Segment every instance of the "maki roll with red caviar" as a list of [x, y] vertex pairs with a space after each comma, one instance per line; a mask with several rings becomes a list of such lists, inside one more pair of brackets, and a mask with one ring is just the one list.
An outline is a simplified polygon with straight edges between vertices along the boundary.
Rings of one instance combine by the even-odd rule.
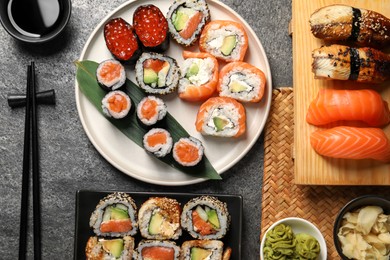
[[170, 134], [167, 130], [160, 128], [153, 128], [144, 135], [143, 140], [143, 145], [146, 151], [150, 152], [151, 153], [157, 157], [163, 157], [170, 153], [172, 148], [173, 142], [172, 138]]
[[138, 42], [138, 38], [135, 33], [134, 29], [131, 25], [121, 18], [115, 18], [110, 20], [105, 24], [104, 29], [104, 37], [107, 48], [116, 59], [122, 62], [130, 64], [134, 64], [142, 52]]
[[188, 137], [190, 138], [182, 138], [177, 141], [174, 145], [173, 150], [173, 158], [174, 158], [176, 162], [183, 166], [194, 166], [196, 165], [202, 160], [204, 152], [204, 148], [200, 140], [197, 139], [193, 137]]
[[163, 100], [154, 96], [147, 96], [140, 101], [137, 107], [137, 116], [138, 118], [144, 125], [149, 126], [156, 124], [157, 122], [161, 120], [165, 117], [167, 112], [167, 108]]
[[155, 94], [167, 94], [172, 92], [177, 89], [180, 76], [180, 70], [175, 59], [165, 55], [157, 53], [148, 53], [144, 52], [138, 60], [135, 67], [136, 75], [136, 79], [139, 85], [146, 93]]
[[170, 7], [167, 16], [169, 30], [172, 36], [178, 43], [182, 45], [187, 46], [193, 45], [200, 35], [205, 25], [209, 22], [210, 18], [210, 12], [207, 4], [205, 0], [176, 0]]
[[180, 223], [181, 209], [180, 203], [176, 200], [171, 198], [163, 197], [152, 197], [143, 203], [140, 208], [138, 213], [138, 217], [139, 229], [142, 237], [149, 239], [165, 240], [168, 239], [178, 239], [182, 232]]
[[138, 229], [137, 216], [137, 209], [136, 205], [134, 201], [128, 194], [121, 192], [116, 192], [111, 194], [100, 200], [100, 201], [91, 215], [89, 224], [93, 231], [97, 236], [103, 236], [118, 237], [127, 235], [131, 236], [136, 234]]
[[136, 10], [133, 15], [133, 25], [136, 33], [142, 45], [144, 50], [149, 51], [158, 52], [162, 52], [166, 51], [169, 47], [169, 43], [170, 41], [168, 31], [168, 24], [166, 19], [159, 8], [151, 4], [139, 6]]
[[128, 115], [129, 112], [131, 108], [131, 100], [127, 94], [122, 91], [118, 90], [117, 90], [109, 92], [103, 99], [102, 102], [102, 108], [103, 112], [106, 116], [111, 117], [118, 119], [123, 118]]
[[109, 59], [104, 61], [100, 63], [97, 69], [96, 74], [97, 80], [99, 85], [105, 90], [112, 91], [110, 90], [115, 90], [123, 86], [126, 80], [125, 69], [123, 65], [119, 62], [118, 61], [113, 59]]
[[85, 251], [87, 260], [108, 259], [132, 259], [134, 252], [134, 238], [130, 236], [126, 236], [119, 238], [109, 239], [93, 236], [88, 239], [87, 245]]
[[192, 199], [184, 205], [181, 217], [181, 224], [183, 229], [187, 230], [192, 237], [196, 239], [204, 239], [208, 240], [213, 239], [220, 239], [224, 237], [228, 231], [231, 219], [230, 215], [228, 211], [227, 204], [212, 196], [200, 196]]
[[137, 256], [133, 259], [138, 260], [143, 260], [160, 259], [179, 260], [180, 252], [180, 247], [176, 245], [176, 243], [172, 241], [162, 240], [142, 240], [137, 247]]

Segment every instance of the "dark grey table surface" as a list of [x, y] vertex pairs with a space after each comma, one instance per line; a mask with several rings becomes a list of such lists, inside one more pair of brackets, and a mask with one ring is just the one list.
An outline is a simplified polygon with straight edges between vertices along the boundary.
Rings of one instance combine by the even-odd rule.
[[[0, 191], [0, 259], [17, 259], [18, 251], [24, 124], [24, 109], [11, 109], [7, 103], [7, 93], [24, 93], [26, 82], [26, 65], [35, 60], [37, 73], [37, 85], [40, 90], [52, 89], [56, 90], [56, 106], [39, 106], [40, 167], [41, 181], [42, 242], [42, 259], [72, 259], [75, 228], [75, 203], [76, 191], [80, 189], [173, 192], [241, 194], [244, 202], [242, 244], [242, 260], [257, 259], [259, 255], [263, 161], [263, 134], [244, 158], [224, 174], [222, 182], [208, 181], [198, 184], [179, 187], [158, 186], [138, 181], [122, 173], [108, 163], [92, 145], [84, 131], [78, 116], [75, 100], [75, 67], [72, 62], [77, 60], [88, 37], [97, 24], [110, 12], [125, 1], [121, 0], [73, 0], [72, 17], [62, 38], [49, 45], [33, 46], [22, 44], [11, 38], [4, 29], [0, 27]], [[262, 0], [224, 0], [223, 2], [240, 14], [255, 31], [265, 50], [271, 67], [273, 88], [292, 85], [292, 43], [288, 33], [288, 24], [291, 18], [291, 0], [272, 1]], [[28, 259], [32, 259], [32, 233], [30, 228], [29, 235]], [[32, 210], [30, 206], [28, 225], [32, 226]]]

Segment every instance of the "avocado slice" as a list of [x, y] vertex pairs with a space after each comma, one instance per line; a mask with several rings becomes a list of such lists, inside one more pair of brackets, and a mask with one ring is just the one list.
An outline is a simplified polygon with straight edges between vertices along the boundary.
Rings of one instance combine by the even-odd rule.
[[234, 48], [236, 47], [237, 43], [237, 36], [235, 35], [229, 35], [223, 39], [223, 43], [221, 47], [221, 51], [223, 55], [227, 56], [231, 54]]
[[234, 93], [242, 92], [247, 90], [247, 86], [238, 81], [234, 81], [228, 86], [230, 87], [230, 91]]
[[186, 26], [186, 24], [189, 19], [189, 14], [187, 14], [184, 10], [179, 8], [176, 13], [175, 17], [172, 18], [174, 18], [172, 22], [177, 32], [183, 30]]
[[110, 219], [114, 220], [129, 219], [128, 211], [126, 210], [121, 209], [116, 207], [113, 207], [111, 210], [111, 215]]
[[149, 234], [154, 235], [155, 235], [160, 233], [160, 228], [164, 220], [163, 216], [162, 215], [158, 213], [154, 213], [151, 217], [149, 224], [149, 226], [148, 230]]
[[158, 75], [153, 69], [145, 68], [144, 71], [143, 80], [145, 84], [149, 84], [156, 83], [158, 80]]
[[211, 250], [209, 250], [202, 248], [197, 247], [193, 247], [192, 246], [190, 256], [191, 254], [191, 260], [203, 260], [210, 256], [212, 254]]
[[216, 228], [218, 229], [220, 228], [220, 224], [216, 210], [212, 209], [207, 212], [208, 217], [208, 221]]
[[103, 240], [102, 243], [104, 250], [108, 252], [116, 258], [119, 258], [121, 255], [124, 248], [124, 243], [123, 239], [114, 239], [112, 240]]
[[196, 63], [192, 63], [186, 73], [186, 76], [184, 77], [189, 78], [192, 76], [193, 76], [197, 75], [199, 71], [199, 67]]
[[224, 130], [224, 129], [229, 123], [229, 121], [220, 117], [214, 117], [213, 120], [217, 132]]

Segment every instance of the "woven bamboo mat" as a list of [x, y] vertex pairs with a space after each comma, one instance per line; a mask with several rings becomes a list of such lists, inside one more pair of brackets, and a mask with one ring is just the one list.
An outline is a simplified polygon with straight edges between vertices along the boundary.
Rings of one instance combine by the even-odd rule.
[[328, 259], [339, 259], [338, 255], [333, 243], [333, 224], [338, 212], [348, 201], [359, 196], [369, 194], [375, 194], [390, 197], [390, 188], [382, 186], [378, 187], [358, 186], [360, 187], [342, 186], [303, 186], [294, 184], [294, 170], [292, 156], [292, 149], [294, 132], [293, 99], [293, 92], [292, 88], [281, 88], [273, 90], [273, 97], [271, 109], [265, 132], [264, 147], [264, 168], [262, 192], [261, 238], [270, 225], [276, 221], [286, 217], [300, 217], [309, 220], [319, 228], [324, 236], [327, 244], [328, 255]]

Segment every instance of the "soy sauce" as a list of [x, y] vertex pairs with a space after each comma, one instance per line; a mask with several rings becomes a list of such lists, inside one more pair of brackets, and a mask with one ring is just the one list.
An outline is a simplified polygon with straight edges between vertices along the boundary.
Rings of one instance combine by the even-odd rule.
[[41, 37], [49, 33], [56, 28], [59, 22], [62, 11], [61, 3], [57, 0], [10, 0], [8, 4], [7, 10], [10, 21], [16, 30], [22, 34], [26, 36], [33, 37]]

